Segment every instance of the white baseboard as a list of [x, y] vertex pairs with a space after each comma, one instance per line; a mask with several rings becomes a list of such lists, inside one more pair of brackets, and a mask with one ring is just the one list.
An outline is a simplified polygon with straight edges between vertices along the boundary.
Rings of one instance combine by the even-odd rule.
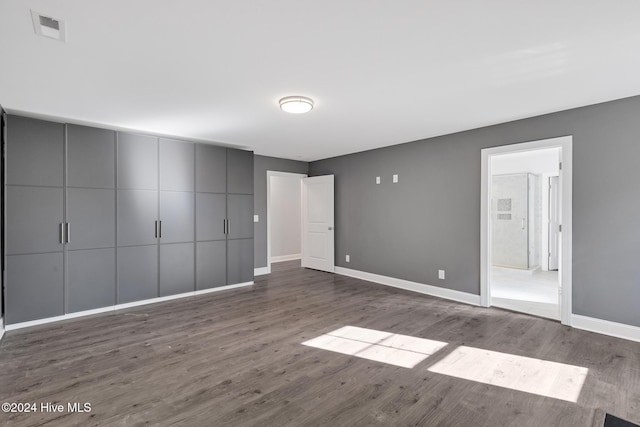
[[603, 320], [595, 318], [580, 315], [572, 314], [571, 320], [572, 318], [571, 326], [579, 329], [611, 336], [637, 342], [640, 342], [640, 327], [633, 326], [625, 324]]
[[188, 297], [192, 297], [207, 293], [220, 291], [253, 285], [254, 281], [202, 290], [155, 298], [127, 303], [119, 304], [112, 306], [66, 314], [64, 315], [24, 322], [6, 325], [6, 331], [25, 328], [70, 319], [108, 312], [113, 312], [124, 309], [134, 307], [178, 299]]
[[255, 268], [254, 271], [254, 276], [259, 276], [269, 274], [271, 273], [271, 269], [270, 266], [266, 266], [268, 267], [263, 267]]
[[335, 266], [335, 273], [385, 285], [433, 296], [479, 306], [480, 304], [480, 296], [463, 292], [405, 280], [346, 268]]
[[295, 254], [276, 256], [272, 256], [271, 259], [271, 263], [281, 262], [295, 260], [301, 259], [302, 256], [301, 253], [297, 253], [299, 254]]
[[1, 340], [3, 336], [5, 331], [3, 318], [1, 316], [0, 319], [0, 340]]

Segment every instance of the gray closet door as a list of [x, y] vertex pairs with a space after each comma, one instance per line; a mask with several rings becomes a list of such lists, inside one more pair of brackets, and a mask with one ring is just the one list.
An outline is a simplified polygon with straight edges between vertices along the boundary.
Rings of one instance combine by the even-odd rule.
[[158, 218], [157, 212], [158, 200], [158, 192], [146, 190], [118, 190], [117, 198], [118, 198], [117, 212], [118, 224], [118, 246], [127, 246], [151, 244], [156, 243], [155, 230], [156, 226], [155, 222]]
[[117, 275], [118, 297], [118, 303], [125, 303], [158, 297], [158, 248], [156, 244], [151, 246], [141, 246], [118, 248], [117, 253], [118, 271]]
[[10, 256], [6, 256], [6, 274], [8, 285], [6, 291], [7, 300], [5, 310], [7, 324], [11, 324], [44, 318], [63, 315], [64, 311], [63, 257], [63, 252], [54, 253]]
[[194, 144], [170, 139], [160, 139], [159, 143], [160, 163], [159, 182], [160, 190], [177, 191], [194, 191], [195, 187], [195, 171]]
[[242, 239], [238, 240], [227, 240], [227, 270], [228, 284], [235, 284], [253, 281], [253, 270], [254, 266], [253, 257], [253, 239]]
[[107, 188], [112, 190], [115, 186], [115, 135], [114, 131], [74, 125], [67, 125], [67, 187]]
[[252, 238], [254, 226], [253, 223], [253, 195], [244, 195], [230, 194], [227, 196], [228, 228], [228, 239]]
[[213, 146], [204, 144], [196, 144], [196, 192], [226, 193], [226, 148]]
[[169, 244], [160, 246], [160, 296], [164, 296], [195, 291], [194, 268], [194, 243], [185, 243], [183, 244]]
[[231, 149], [227, 149], [227, 193], [246, 194], [253, 194], [253, 152]]
[[203, 242], [196, 243], [196, 289], [199, 290], [223, 286], [227, 284], [226, 275], [226, 241], [220, 240], [221, 241]]
[[224, 228], [224, 222], [226, 218], [226, 194], [198, 193], [196, 195], [196, 240], [200, 241], [217, 240], [222, 240], [226, 239]]
[[160, 191], [160, 209], [159, 218], [162, 222], [161, 227], [161, 243], [194, 242], [194, 193], [180, 192], [172, 192]]
[[6, 186], [6, 248], [7, 254], [19, 254], [49, 252], [62, 251], [60, 224], [63, 224], [63, 198], [64, 190], [60, 188], [32, 187], [20, 187]]
[[63, 186], [64, 124], [57, 123], [15, 116], [8, 116], [7, 135], [7, 184], [46, 186]]
[[115, 247], [115, 191], [110, 189], [67, 188], [67, 222], [69, 223], [67, 248], [71, 250]]
[[118, 188], [129, 189], [135, 189], [158, 190], [158, 139], [155, 137], [118, 132], [118, 164], [117, 168], [118, 184]]
[[67, 251], [68, 309], [69, 313], [115, 305], [115, 248], [105, 249]]

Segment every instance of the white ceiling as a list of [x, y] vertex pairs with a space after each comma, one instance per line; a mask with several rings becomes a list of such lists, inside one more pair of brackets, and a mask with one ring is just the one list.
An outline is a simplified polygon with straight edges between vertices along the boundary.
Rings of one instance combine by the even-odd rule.
[[[0, 5], [0, 102], [7, 110], [114, 127], [217, 142], [253, 149], [256, 153], [308, 161], [425, 138], [604, 101], [640, 94], [640, 2], [636, 0], [486, 0], [482, 1], [386, 0], [317, 1], [303, 0], [184, 0], [180, 1], [156, 0], [1, 0]], [[66, 21], [67, 43], [35, 36], [29, 9]], [[289, 115], [279, 110], [277, 100], [286, 95], [306, 95], [316, 100], [316, 108], [307, 115]]]

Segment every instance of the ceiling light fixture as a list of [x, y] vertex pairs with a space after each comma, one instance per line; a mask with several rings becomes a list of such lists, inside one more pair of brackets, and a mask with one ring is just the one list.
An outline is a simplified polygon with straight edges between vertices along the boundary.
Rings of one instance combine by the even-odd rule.
[[312, 110], [314, 106], [314, 103], [312, 99], [302, 96], [288, 96], [279, 100], [279, 104], [281, 109], [287, 113], [298, 114], [306, 113]]

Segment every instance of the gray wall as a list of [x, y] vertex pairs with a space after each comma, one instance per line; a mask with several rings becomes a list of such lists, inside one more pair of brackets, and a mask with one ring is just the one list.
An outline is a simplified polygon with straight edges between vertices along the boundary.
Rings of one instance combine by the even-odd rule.
[[293, 255], [301, 254], [301, 177], [291, 176], [272, 176], [270, 188], [271, 203], [270, 207], [271, 247], [271, 257]]
[[[315, 162], [309, 165], [310, 176], [335, 173], [336, 191], [336, 265], [477, 294], [480, 287], [480, 206], [481, 148], [573, 134], [573, 312], [581, 315], [640, 326], [640, 227], [637, 222], [640, 217], [640, 179], [638, 175], [638, 162], [640, 158], [640, 97], [634, 97], [429, 139]], [[438, 280], [438, 269], [446, 269], [446, 280]], [[391, 184], [392, 173], [399, 173], [399, 184]], [[375, 185], [375, 176], [382, 176], [382, 185]], [[351, 263], [345, 263], [345, 254], [351, 254]]]
[[266, 173], [268, 170], [306, 174], [308, 173], [308, 163], [298, 161], [255, 155], [254, 158], [254, 213], [259, 215], [259, 222], [254, 224], [254, 268], [267, 267], [267, 188]]

